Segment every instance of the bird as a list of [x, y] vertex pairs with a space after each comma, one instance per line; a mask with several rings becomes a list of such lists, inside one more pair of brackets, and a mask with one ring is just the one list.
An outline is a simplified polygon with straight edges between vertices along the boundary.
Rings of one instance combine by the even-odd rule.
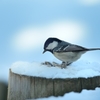
[[50, 37], [45, 41], [44, 45], [44, 49], [43, 54], [47, 51], [51, 52], [55, 57], [61, 61], [62, 61], [61, 68], [65, 68], [67, 66], [71, 64], [79, 59], [80, 59], [81, 56], [88, 51], [99, 50], [100, 50], [100, 48], [87, 48], [74, 44], [61, 40], [55, 37]]

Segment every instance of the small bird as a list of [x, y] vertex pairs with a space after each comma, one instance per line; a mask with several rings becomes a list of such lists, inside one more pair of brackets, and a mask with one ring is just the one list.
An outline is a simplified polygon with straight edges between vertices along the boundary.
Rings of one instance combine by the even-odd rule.
[[44, 44], [44, 49], [43, 53], [45, 53], [47, 51], [51, 52], [55, 57], [62, 61], [61, 67], [64, 68], [72, 63], [76, 61], [80, 58], [82, 54], [86, 53], [88, 51], [96, 50], [100, 50], [100, 48], [86, 48], [78, 45], [72, 44], [68, 42], [64, 41], [54, 37], [51, 37], [47, 39]]

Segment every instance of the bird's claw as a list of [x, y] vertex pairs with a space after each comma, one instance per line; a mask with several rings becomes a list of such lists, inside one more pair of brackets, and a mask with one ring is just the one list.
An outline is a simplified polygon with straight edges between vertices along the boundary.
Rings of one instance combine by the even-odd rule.
[[61, 66], [62, 70], [63, 68], [67, 68], [65, 67], [71, 64], [71, 63], [66, 62], [62, 62]]

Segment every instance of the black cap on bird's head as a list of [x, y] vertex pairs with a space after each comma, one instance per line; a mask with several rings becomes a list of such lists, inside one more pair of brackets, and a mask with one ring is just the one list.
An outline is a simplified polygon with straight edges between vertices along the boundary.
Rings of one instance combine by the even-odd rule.
[[45, 53], [47, 51], [53, 52], [51, 51], [57, 46], [60, 41], [61, 43], [61, 40], [60, 39], [51, 37], [52, 38], [48, 38], [45, 42], [44, 45], [44, 49], [43, 53]]

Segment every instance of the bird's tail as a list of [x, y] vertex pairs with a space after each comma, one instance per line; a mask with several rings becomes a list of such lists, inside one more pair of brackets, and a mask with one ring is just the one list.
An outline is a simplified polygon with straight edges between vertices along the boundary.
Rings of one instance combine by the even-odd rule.
[[92, 48], [88, 49], [88, 51], [96, 50], [100, 50], [100, 48]]

